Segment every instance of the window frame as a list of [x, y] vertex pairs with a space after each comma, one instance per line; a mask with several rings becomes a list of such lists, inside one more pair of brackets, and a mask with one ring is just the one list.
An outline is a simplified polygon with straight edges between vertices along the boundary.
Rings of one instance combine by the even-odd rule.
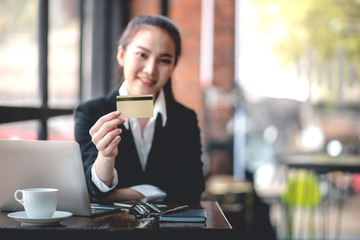
[[[118, 86], [118, 79], [116, 57], [116, 52], [113, 47], [117, 42], [118, 38], [125, 27], [130, 17], [130, 6], [129, 1], [124, 1], [112, 0], [102, 1], [78, 0], [79, 32], [80, 32], [79, 45], [79, 73], [78, 78], [79, 84], [78, 103], [107, 94]], [[38, 75], [39, 89], [38, 97], [40, 101], [39, 106], [27, 107], [29, 106], [6, 106], [0, 105], [0, 124], [10, 123], [23, 121], [38, 120], [39, 124], [37, 134], [39, 140], [48, 140], [48, 120], [53, 117], [69, 115], [73, 114], [74, 108], [58, 108], [50, 107], [48, 101], [48, 85], [49, 81], [48, 70], [48, 48], [49, 18], [49, 0], [38, 0], [38, 46], [39, 62]], [[161, 0], [160, 4], [160, 14], [167, 15], [168, 9], [168, 0]], [[91, 61], [87, 61], [90, 57]]]
[[38, 43], [39, 65], [38, 74], [39, 72], [39, 93], [40, 107], [8, 106], [0, 106], [0, 124], [23, 121], [34, 120], [39, 120], [38, 135], [38, 140], [46, 140], [48, 137], [48, 119], [52, 117], [63, 115], [71, 115], [73, 112], [73, 108], [51, 108], [48, 104], [48, 42], [49, 20], [49, 0], [39, 0], [38, 11]]

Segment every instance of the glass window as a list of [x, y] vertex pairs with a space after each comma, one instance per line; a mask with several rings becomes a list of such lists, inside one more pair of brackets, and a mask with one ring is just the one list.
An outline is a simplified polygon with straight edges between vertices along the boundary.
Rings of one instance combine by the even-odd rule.
[[[40, 112], [39, 118], [32, 121], [8, 123], [0, 125], [0, 138], [11, 139], [38, 139], [65, 140], [73, 140], [73, 117], [70, 115], [46, 119], [54, 108], [60, 108], [71, 114], [73, 108], [79, 103], [79, 84], [80, 80], [78, 71], [80, 64], [79, 56], [80, 42], [79, 1], [65, 0], [42, 1], [36, 0], [1, 0], [0, 5], [0, 70], [1, 74], [0, 95], [0, 106], [10, 106], [0, 113], [2, 122], [14, 121], [23, 119], [27, 119], [29, 111], [27, 107]], [[46, 30], [48, 25], [48, 39], [47, 64], [39, 61], [39, 50], [43, 50], [47, 46], [39, 44], [39, 33]], [[45, 67], [48, 73], [47, 84], [39, 87], [39, 67]], [[48, 101], [44, 98], [44, 106], [40, 107], [40, 100], [44, 91], [48, 90]], [[39, 18], [42, 14], [49, 17], [48, 22], [39, 22]], [[47, 85], [48, 89], [39, 89]], [[40, 124], [41, 121], [47, 121], [46, 124]], [[45, 11], [40, 13], [39, 8]], [[12, 115], [10, 119], [8, 112]], [[15, 106], [21, 108], [11, 108]], [[46, 64], [43, 66], [38, 64]]]
[[0, 139], [19, 139], [30, 140], [37, 139], [38, 129], [39, 125], [39, 121], [37, 120], [33, 120], [31, 121], [24, 121], [11, 123], [3, 124], [0, 125]]
[[52, 118], [48, 120], [48, 139], [50, 140], [65, 141], [70, 141], [74, 140], [74, 122], [73, 115], [69, 116], [61, 116]]
[[17, 105], [26, 106], [38, 104], [38, 63], [37, 30], [38, 0], [2, 0], [0, 3], [0, 68], [1, 75], [0, 94], [0, 105]]
[[49, 35], [48, 39], [49, 43], [48, 59], [49, 69], [49, 107], [73, 107], [78, 103], [79, 81], [79, 75], [78, 71], [79, 67], [79, 36], [80, 38], [78, 11], [78, 1], [66, 0], [54, 0], [49, 2]]

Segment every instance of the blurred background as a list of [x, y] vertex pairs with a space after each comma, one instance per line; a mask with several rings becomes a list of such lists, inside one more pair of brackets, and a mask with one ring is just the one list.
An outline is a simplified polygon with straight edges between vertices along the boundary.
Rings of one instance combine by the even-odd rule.
[[[358, 173], [331, 172], [317, 176], [317, 186], [321, 197], [310, 218], [302, 218], [305, 206], [298, 207], [290, 223], [282, 196], [287, 188], [290, 171], [281, 159], [292, 153], [322, 153], [335, 158], [350, 155], [358, 159], [360, 143], [360, 0], [121, 0], [0, 0], [0, 139], [27, 139], [74, 140], [73, 109], [81, 102], [107, 94], [118, 86], [116, 55], [118, 38], [131, 17], [141, 14], [162, 14], [172, 19], [179, 28], [183, 38], [183, 52], [172, 80], [175, 99], [197, 112], [202, 135], [204, 171], [208, 186], [203, 195], [203, 200], [218, 200], [233, 227], [238, 230], [239, 237], [254, 239], [310, 238], [319, 239], [360, 239], [360, 224], [356, 219], [360, 213], [360, 178]], [[306, 223], [312, 219], [316, 222], [314, 232]], [[341, 208], [337, 208], [339, 194], [343, 196]], [[293, 226], [290, 237], [289, 224]]]

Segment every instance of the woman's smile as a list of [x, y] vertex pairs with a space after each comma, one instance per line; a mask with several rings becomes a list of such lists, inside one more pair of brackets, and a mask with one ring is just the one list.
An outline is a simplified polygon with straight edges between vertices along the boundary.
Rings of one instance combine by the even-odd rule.
[[152, 80], [153, 79], [139, 77], [137, 79], [144, 85], [148, 87], [150, 87], [156, 84], [156, 81]]

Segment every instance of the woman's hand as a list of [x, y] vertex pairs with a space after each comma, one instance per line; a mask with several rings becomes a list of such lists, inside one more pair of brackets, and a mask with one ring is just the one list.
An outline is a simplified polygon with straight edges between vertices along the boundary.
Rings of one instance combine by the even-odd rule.
[[144, 197], [142, 194], [131, 188], [121, 188], [117, 189], [115, 189], [111, 192], [112, 193], [103, 199], [106, 201], [112, 202], [121, 201], [141, 201]]
[[113, 204], [114, 202], [125, 201], [133, 201], [137, 202], [141, 201], [144, 197], [144, 196], [135, 190], [131, 188], [120, 188], [118, 189], [114, 189], [110, 194], [105, 197], [98, 198], [93, 196], [90, 196], [91, 203], [92, 202], [94, 202], [106, 204]]
[[99, 152], [97, 158], [95, 162], [95, 169], [98, 176], [103, 182], [109, 186], [111, 185], [113, 176], [113, 171], [115, 158], [118, 154], [118, 150], [117, 146], [121, 140], [120, 134], [122, 133], [122, 130], [117, 128], [117, 126], [123, 124], [126, 120], [119, 118], [121, 112], [115, 111], [110, 113], [99, 118], [98, 120], [89, 131], [89, 133], [92, 137], [92, 141], [95, 145]]

